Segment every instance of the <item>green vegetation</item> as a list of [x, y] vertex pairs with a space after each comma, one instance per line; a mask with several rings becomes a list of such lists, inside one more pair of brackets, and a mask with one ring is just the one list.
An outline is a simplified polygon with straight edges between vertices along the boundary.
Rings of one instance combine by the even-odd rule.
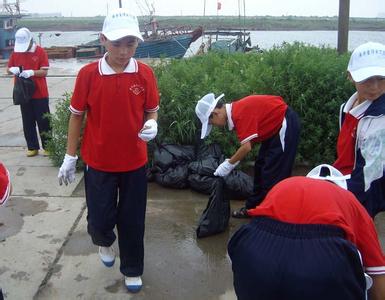
[[[204, 17], [198, 16], [158, 16], [157, 18], [160, 28], [179, 27], [188, 26], [192, 28], [200, 26], [207, 30], [221, 28], [244, 28], [250, 30], [337, 30], [338, 26], [338, 17], [307, 17], [285, 16], [280, 17], [262, 16], [245, 17], [229, 16], [208, 16]], [[94, 31], [100, 31], [102, 27], [104, 16], [99, 16], [95, 17], [82, 17], [30, 18], [23, 18], [19, 20], [18, 25], [27, 27], [32, 31], [83, 31], [87, 30]], [[350, 30], [385, 31], [385, 18], [350, 18]], [[148, 25], [149, 17], [143, 16], [139, 18], [141, 29]]]
[[[338, 131], [338, 114], [340, 105], [350, 97], [354, 90], [346, 75], [346, 70], [349, 54], [339, 55], [332, 48], [319, 48], [296, 43], [283, 45], [261, 53], [236, 54], [220, 53], [211, 53], [186, 59], [161, 61], [154, 67], [161, 96], [161, 104], [159, 114], [159, 128], [158, 139], [160, 143], [194, 144], [199, 138], [200, 123], [194, 113], [196, 102], [207, 93], [212, 92], [218, 95], [223, 92], [227, 103], [251, 94], [269, 94], [280, 95], [299, 114], [302, 124], [301, 138], [296, 164], [309, 165], [334, 162], [335, 156], [335, 148]], [[53, 154], [52, 159], [57, 166], [64, 157], [69, 113], [68, 107], [70, 95], [66, 94], [56, 109], [56, 114], [52, 116], [53, 135], [48, 150]], [[228, 157], [239, 145], [234, 133], [224, 129], [214, 129], [206, 142], [218, 142]], [[250, 160], [258, 149], [254, 149], [249, 158]]]

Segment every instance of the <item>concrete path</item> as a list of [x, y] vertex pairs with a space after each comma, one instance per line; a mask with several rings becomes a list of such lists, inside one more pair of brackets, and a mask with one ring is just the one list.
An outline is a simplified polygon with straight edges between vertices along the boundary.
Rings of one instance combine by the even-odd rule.
[[[144, 286], [141, 292], [134, 295], [127, 292], [124, 286], [123, 277], [120, 273], [118, 258], [113, 268], [107, 268], [102, 265], [97, 254], [97, 247], [93, 245], [86, 231], [86, 211], [82, 178], [82, 173], [77, 174], [76, 182], [69, 186], [59, 186], [57, 179], [58, 170], [47, 157], [40, 155], [30, 158], [25, 157], [26, 149], [22, 129], [19, 107], [13, 105], [11, 100], [12, 86], [12, 78], [2, 76], [0, 83], [0, 160], [5, 163], [10, 172], [13, 185], [13, 194], [5, 206], [0, 208], [0, 285], [6, 299], [135, 299], [157, 300], [190, 299], [226, 300], [236, 298], [233, 290], [231, 267], [226, 251], [227, 242], [232, 232], [245, 221], [232, 219], [228, 230], [222, 234], [200, 240], [196, 238], [195, 231], [198, 220], [207, 203], [208, 196], [188, 190], [176, 190], [166, 189], [152, 183], [149, 187], [149, 195], [146, 221]], [[52, 63], [50, 74], [56, 76], [48, 78], [51, 111], [55, 111], [55, 105], [65, 92], [73, 89], [75, 77], [57, 77], [64, 74], [73, 75], [80, 64], [75, 61], [57, 61]], [[234, 208], [242, 206], [240, 201], [232, 203]]]

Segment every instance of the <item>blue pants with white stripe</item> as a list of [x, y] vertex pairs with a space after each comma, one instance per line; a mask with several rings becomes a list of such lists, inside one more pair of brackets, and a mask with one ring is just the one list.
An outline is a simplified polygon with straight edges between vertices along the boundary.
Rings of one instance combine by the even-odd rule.
[[248, 210], [255, 207], [262, 202], [269, 190], [278, 182], [291, 176], [292, 170], [295, 160], [300, 133], [300, 122], [297, 113], [288, 106], [285, 117], [287, 126], [284, 135], [284, 150], [283, 148], [279, 133], [268, 139], [262, 142], [254, 166], [254, 195], [253, 195], [247, 199], [245, 205]]
[[344, 232], [338, 227], [327, 225], [301, 224], [290, 224], [263, 217], [257, 217], [248, 224], [241, 227], [231, 238], [228, 245], [228, 252], [231, 259], [234, 278], [234, 286], [236, 294], [239, 300], [356, 300], [365, 300], [366, 286], [364, 272], [358, 252], [354, 245], [344, 238]]

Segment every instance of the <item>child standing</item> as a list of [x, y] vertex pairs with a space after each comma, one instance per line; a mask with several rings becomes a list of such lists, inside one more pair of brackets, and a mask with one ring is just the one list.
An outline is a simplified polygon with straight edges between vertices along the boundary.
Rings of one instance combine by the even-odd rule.
[[195, 111], [202, 124], [201, 139], [205, 138], [210, 133], [212, 126], [223, 126], [228, 125], [229, 130], [235, 130], [241, 145], [231, 158], [224, 161], [215, 171], [214, 175], [223, 177], [228, 175], [236, 166], [251, 150], [255, 143], [262, 143], [255, 161], [254, 172], [254, 195], [248, 198], [244, 207], [238, 211], [234, 211], [232, 216], [238, 218], [249, 218], [247, 209], [253, 208], [263, 200], [267, 193], [275, 184], [291, 175], [300, 135], [300, 123], [297, 115], [284, 101], [281, 97], [270, 95], [251, 95], [226, 105], [220, 100], [224, 95], [216, 97], [211, 93], [206, 95], [198, 101]]
[[44, 151], [43, 155], [50, 155], [46, 150], [48, 139], [47, 135], [51, 129], [49, 120], [45, 115], [50, 113], [49, 106], [49, 97], [46, 77], [48, 73], [49, 65], [48, 56], [44, 49], [35, 43], [32, 37], [32, 33], [26, 27], [18, 29], [15, 35], [15, 46], [8, 62], [8, 73], [17, 76], [27, 78], [31, 78], [35, 85], [35, 90], [30, 101], [20, 105], [24, 134], [27, 145], [27, 156], [32, 157], [37, 155], [40, 148], [36, 127], [37, 126]]
[[357, 47], [352, 53], [347, 70], [350, 81], [354, 84], [357, 91], [352, 95], [348, 101], [341, 106], [340, 115], [340, 131], [337, 144], [337, 160], [332, 164], [344, 174], [351, 174], [351, 178], [347, 181], [348, 187], [365, 207], [373, 218], [379, 212], [385, 210], [385, 179], [384, 174], [385, 150], [385, 45], [378, 43], [368, 42]]
[[264, 300], [275, 299], [315, 300], [366, 299], [366, 292], [369, 288], [370, 299], [385, 299], [385, 258], [382, 252], [373, 220], [351, 192], [346, 190], [346, 177], [330, 165], [321, 165], [310, 171], [307, 177], [291, 177], [280, 182], [271, 189], [262, 203], [248, 212], [254, 217], [253, 221], [241, 227], [231, 238], [228, 245], [228, 250], [234, 274], [234, 287], [239, 300], [260, 299]]
[[85, 163], [84, 177], [86, 193], [88, 230], [94, 244], [99, 246], [99, 254], [103, 263], [109, 267], [114, 264], [115, 256], [112, 245], [116, 238], [114, 231], [116, 225], [117, 230], [120, 258], [120, 271], [125, 277], [125, 285], [130, 292], [138, 292], [142, 286], [141, 276], [143, 272], [145, 216], [147, 196], [147, 182], [145, 168], [147, 160], [147, 142], [157, 135], [157, 111], [159, 107], [159, 95], [155, 77], [151, 68], [133, 58], [138, 43], [142, 38], [136, 16], [131, 15], [129, 11], [121, 8], [111, 12], [105, 19], [100, 39], [107, 51], [103, 58], [82, 68], [78, 75], [70, 107], [71, 114], [68, 132], [67, 152], [58, 175], [60, 184], [71, 182], [75, 179], [76, 155], [84, 115], [87, 114], [81, 149], [82, 158]]

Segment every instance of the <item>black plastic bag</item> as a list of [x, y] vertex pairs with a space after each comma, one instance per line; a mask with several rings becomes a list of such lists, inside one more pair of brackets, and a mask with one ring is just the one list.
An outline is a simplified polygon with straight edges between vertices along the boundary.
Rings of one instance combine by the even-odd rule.
[[242, 171], [238, 170], [233, 170], [228, 176], [224, 177], [226, 189], [231, 200], [242, 200], [246, 199], [254, 194], [254, 181], [252, 177]]
[[13, 101], [14, 105], [26, 104], [27, 103], [32, 99], [32, 96], [35, 90], [35, 85], [32, 79], [15, 76], [15, 81], [13, 91]]
[[159, 173], [155, 173], [154, 177], [156, 182], [162, 186], [166, 187], [179, 189], [183, 189], [188, 187], [188, 169], [187, 165], [179, 165], [174, 168], [170, 168], [168, 169], [164, 172]]
[[214, 187], [209, 199], [207, 206], [199, 220], [198, 226], [196, 230], [197, 236], [199, 238], [205, 237], [219, 233], [224, 231], [228, 226], [230, 215], [230, 202], [224, 187], [224, 180], [221, 178], [217, 178], [214, 182]]
[[185, 164], [190, 162], [194, 160], [195, 158], [194, 146], [185, 145], [165, 144], [158, 144], [154, 151], [153, 166], [163, 172], [170, 168], [170, 167], [174, 167], [181, 164]]
[[199, 160], [203, 159], [209, 156], [211, 156], [217, 159], [220, 159], [222, 156], [222, 151], [219, 144], [215, 144], [206, 145], [202, 143], [201, 143], [197, 145], [196, 154], [196, 159]]
[[191, 189], [192, 189], [198, 192], [209, 195], [212, 193], [214, 186], [214, 182], [216, 181], [218, 177], [202, 175], [198, 174], [189, 174], [188, 179], [188, 183]]
[[217, 158], [210, 156], [206, 157], [206, 158], [189, 163], [188, 168], [189, 166], [189, 171], [194, 174], [204, 175], [209, 176], [214, 176], [213, 174], [217, 168], [219, 164], [219, 162]]

